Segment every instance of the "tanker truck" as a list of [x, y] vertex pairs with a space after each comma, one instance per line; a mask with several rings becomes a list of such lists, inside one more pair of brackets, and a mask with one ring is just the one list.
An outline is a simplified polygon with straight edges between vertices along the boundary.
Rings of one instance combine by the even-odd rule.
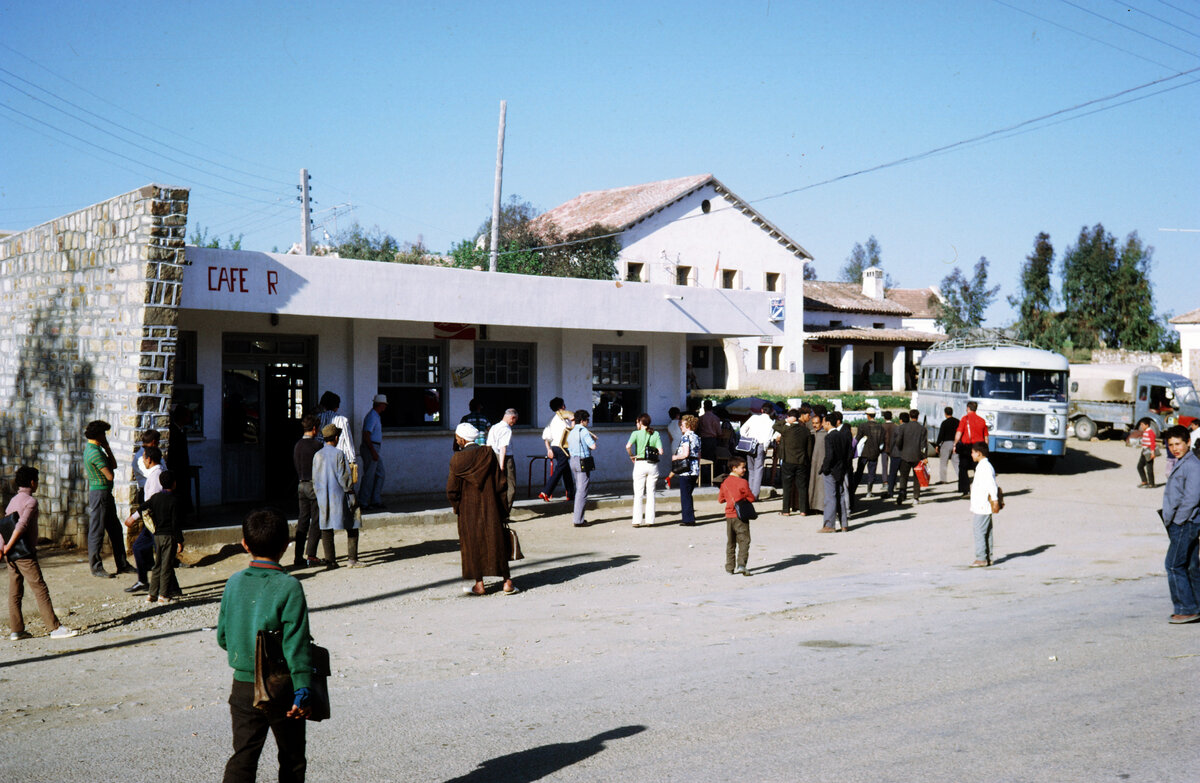
[[1090, 440], [1102, 430], [1114, 429], [1127, 436], [1141, 418], [1151, 418], [1158, 433], [1178, 423], [1182, 417], [1200, 417], [1200, 399], [1191, 381], [1185, 376], [1163, 371], [1154, 365], [1070, 364], [1069, 369], [1069, 396], [1068, 417], [1078, 440]]

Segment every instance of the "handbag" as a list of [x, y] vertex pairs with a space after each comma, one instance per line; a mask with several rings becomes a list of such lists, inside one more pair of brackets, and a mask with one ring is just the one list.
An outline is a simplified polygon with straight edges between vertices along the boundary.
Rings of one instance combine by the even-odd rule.
[[991, 506], [991, 510], [994, 515], [1004, 508], [1003, 490], [997, 485], [997, 497], [993, 499], [990, 495], [988, 499]]
[[[259, 630], [256, 640], [254, 694], [253, 706], [257, 709], [287, 711], [293, 703], [294, 693], [291, 674], [282, 649], [282, 631]], [[308, 720], [319, 721], [330, 718], [330, 707], [328, 693], [328, 678], [330, 674], [330, 657], [327, 649], [310, 642], [310, 648], [313, 670], [309, 688], [309, 706], [311, 710]]]
[[516, 532], [506, 525], [505, 529], [508, 542], [508, 559], [512, 561], [524, 559], [524, 555], [521, 548], [519, 538]]
[[744, 435], [740, 436], [733, 450], [737, 453], [748, 455], [753, 454], [758, 447], [757, 441], [752, 437]]
[[689, 472], [689, 458], [683, 458], [681, 459], [673, 459], [671, 463], [671, 472], [678, 475], [681, 474], [685, 474]]
[[738, 519], [747, 522], [757, 518], [758, 514], [752, 502], [744, 499], [736, 502], [734, 508]]
[[649, 445], [648, 441], [643, 453], [643, 460], [649, 463], [656, 464], [660, 461], [661, 453], [660, 449]]
[[580, 468], [582, 472], [589, 473], [595, 470], [595, 462], [594, 457], [589, 455], [589, 456], [580, 458]]
[[[23, 535], [12, 546], [6, 556], [6, 560], [13, 561], [33, 557], [33, 551]], [[19, 513], [15, 511], [0, 519], [0, 538], [6, 543], [12, 535], [19, 520]]]

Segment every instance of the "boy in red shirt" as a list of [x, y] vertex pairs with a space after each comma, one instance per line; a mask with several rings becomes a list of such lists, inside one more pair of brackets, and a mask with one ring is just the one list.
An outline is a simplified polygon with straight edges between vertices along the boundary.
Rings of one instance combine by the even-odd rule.
[[1154, 421], [1147, 417], [1138, 421], [1138, 430], [1141, 434], [1140, 441], [1141, 452], [1137, 466], [1138, 473], [1141, 480], [1139, 488], [1155, 488], [1154, 463], [1157, 448], [1156, 435], [1154, 428]]
[[[745, 459], [735, 456], [729, 460], [729, 474], [720, 487], [718, 500], [726, 504], [725, 513], [727, 529], [726, 571], [731, 574], [740, 573], [745, 576], [751, 575], [746, 567], [750, 537], [749, 521], [740, 519], [735, 508], [738, 501], [745, 500], [752, 502], [756, 500], [745, 477], [747, 468]], [[737, 564], [735, 569], [735, 551]]]

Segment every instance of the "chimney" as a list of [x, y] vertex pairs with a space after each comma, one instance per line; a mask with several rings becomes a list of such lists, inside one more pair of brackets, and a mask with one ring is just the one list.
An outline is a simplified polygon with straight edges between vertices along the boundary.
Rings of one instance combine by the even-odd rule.
[[863, 271], [862, 276], [862, 292], [864, 296], [880, 301], [884, 299], [884, 271], [876, 265]]

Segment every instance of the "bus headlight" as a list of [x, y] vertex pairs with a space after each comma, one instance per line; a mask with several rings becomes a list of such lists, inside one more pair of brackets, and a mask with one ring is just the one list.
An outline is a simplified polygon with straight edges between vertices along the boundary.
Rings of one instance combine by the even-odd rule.
[[995, 429], [996, 425], [996, 414], [990, 411], [986, 411], [981, 415], [989, 429]]
[[1049, 422], [1049, 427], [1048, 427], [1050, 435], [1057, 435], [1060, 430], [1060, 422], [1059, 418], [1055, 417], [1050, 417]]

